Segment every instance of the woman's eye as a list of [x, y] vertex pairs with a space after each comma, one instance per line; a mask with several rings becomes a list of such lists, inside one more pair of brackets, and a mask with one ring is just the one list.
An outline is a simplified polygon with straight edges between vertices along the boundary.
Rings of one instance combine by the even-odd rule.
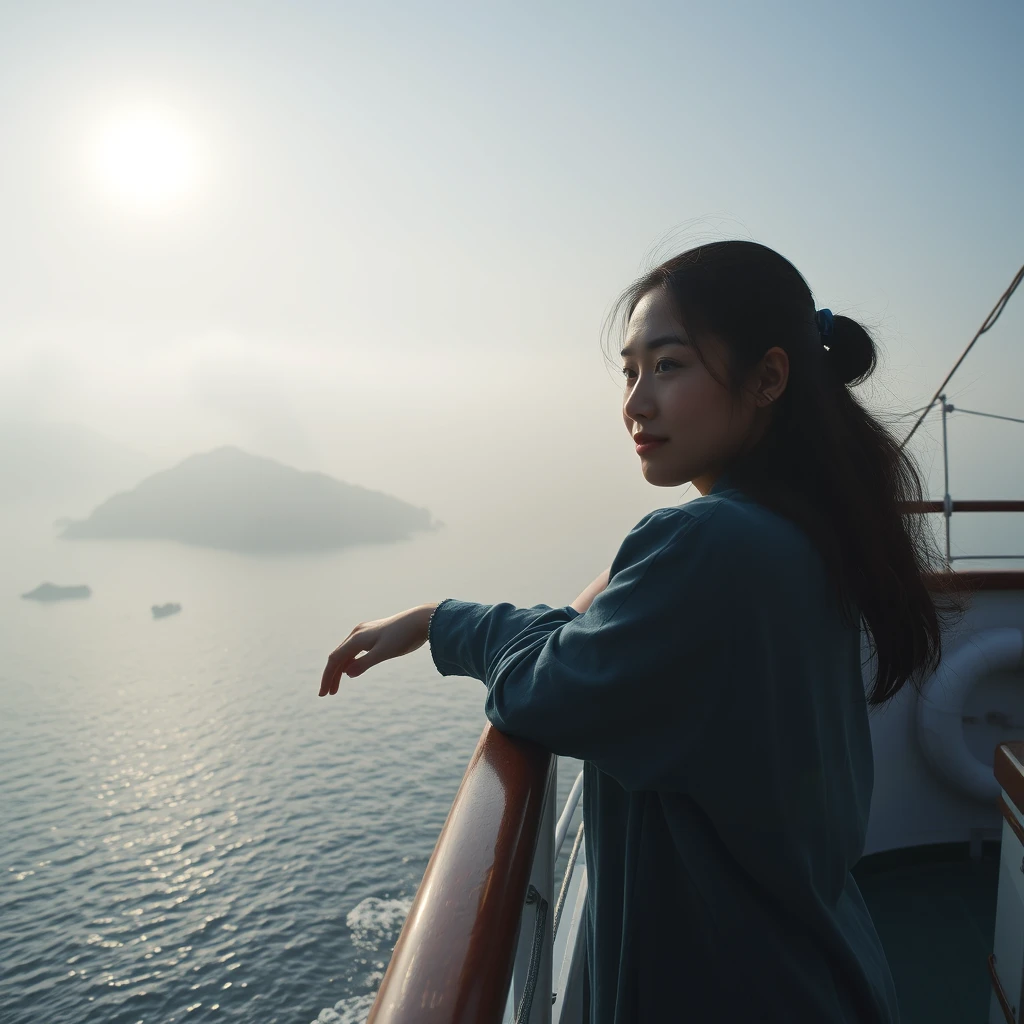
[[[668, 368], [676, 368], [679, 364], [672, 360], [667, 358], [665, 359], [659, 359], [655, 365], [655, 370], [663, 364], [666, 364]], [[630, 374], [634, 371], [629, 367], [623, 367], [621, 372], [627, 381], [632, 380]]]

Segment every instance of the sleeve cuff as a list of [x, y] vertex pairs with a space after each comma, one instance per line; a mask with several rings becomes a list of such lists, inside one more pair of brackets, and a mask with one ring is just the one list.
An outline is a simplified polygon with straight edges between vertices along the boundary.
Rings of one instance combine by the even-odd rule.
[[[458, 666], [439, 657], [438, 651], [435, 645], [435, 620], [438, 619], [438, 614], [444, 606], [453, 603], [458, 603], [452, 598], [445, 598], [436, 605], [429, 618], [427, 631], [428, 645], [433, 663], [439, 674], [443, 675], [455, 675], [464, 674]], [[445, 618], [442, 613], [441, 618]]]
[[[502, 626], [513, 635], [543, 615], [560, 611], [566, 620], [577, 617], [580, 613], [570, 606], [563, 606], [557, 609], [545, 604], [534, 605], [527, 609], [518, 609], [509, 604], [493, 605], [446, 598], [436, 605], [428, 620], [427, 638], [432, 660], [436, 669], [442, 676], [461, 675], [484, 680], [487, 641], [493, 643], [495, 639], [491, 631]], [[482, 625], [487, 636], [481, 636], [479, 630]], [[504, 613], [496, 617], [498, 611]]]

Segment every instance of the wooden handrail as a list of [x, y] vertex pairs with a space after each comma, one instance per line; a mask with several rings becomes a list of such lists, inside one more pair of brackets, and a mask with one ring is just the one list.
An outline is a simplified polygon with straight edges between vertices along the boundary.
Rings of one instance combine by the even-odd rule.
[[[1004, 740], [996, 746], [993, 763], [993, 773], [1002, 790], [1020, 813], [1024, 814], [1024, 762], [1024, 741], [1014, 740]], [[1011, 820], [1011, 826], [1015, 823]]]
[[500, 1024], [504, 1014], [514, 965], [515, 945], [539, 834], [543, 801], [556, 758], [534, 745], [503, 734], [486, 724], [432, 853], [366, 1023], [372, 1024]]
[[[954, 572], [946, 571], [925, 573], [926, 580], [951, 580], [955, 588], [968, 591], [987, 590], [1024, 590], [1024, 570], [963, 570]], [[951, 502], [951, 512], [1024, 512], [1024, 500], [955, 500]], [[901, 503], [901, 510], [907, 514], [924, 513], [942, 513], [946, 509], [943, 500], [925, 500], [927, 501]]]
[[1011, 1006], [999, 979], [995, 965], [996, 959], [994, 953], [988, 955], [987, 962], [993, 988], [1007, 1024], [1016, 1024], [1015, 1008]]
[[[993, 764], [993, 773], [1002, 791], [997, 801], [1003, 817], [1020, 840], [1024, 843], [1024, 831], [1014, 810], [1008, 805], [1003, 796], [1004, 792], [1019, 811], [1024, 805], [1024, 741], [1007, 740], [996, 745]], [[1016, 1024], [1018, 1007], [1011, 1005], [1000, 981], [996, 967], [996, 957], [994, 953], [988, 956], [988, 967], [993, 989], [1003, 1013], [1005, 1021], [1009, 1024]]]
[[953, 571], [926, 572], [923, 574], [927, 587], [930, 583], [949, 582], [957, 590], [972, 592], [980, 591], [1024, 590], [1024, 570], [957, 570]]
[[[951, 505], [951, 512], [1024, 512], [1024, 500], [952, 500]], [[943, 512], [945, 507], [944, 502], [940, 499], [917, 502], [906, 502], [901, 505], [903, 511], [907, 513], [920, 513]]]
[[996, 803], [1002, 816], [1005, 820], [1020, 842], [1024, 845], [1024, 828], [1018, 819], [1017, 814], [1011, 809], [1001, 792]]

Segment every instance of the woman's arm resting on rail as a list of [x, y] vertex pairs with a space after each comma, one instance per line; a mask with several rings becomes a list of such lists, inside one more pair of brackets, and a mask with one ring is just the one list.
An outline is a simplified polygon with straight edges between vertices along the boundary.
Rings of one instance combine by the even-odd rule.
[[519, 608], [507, 603], [490, 605], [446, 599], [435, 612], [429, 649], [441, 675], [466, 675], [482, 680], [488, 688], [484, 711], [496, 729], [532, 741], [553, 752], [592, 761], [627, 788], [650, 788], [667, 762], [698, 742], [706, 729], [711, 707], [722, 700], [730, 674], [734, 618], [748, 613], [749, 595], [734, 586], [740, 563], [749, 557], [733, 535], [714, 529], [709, 522], [674, 510], [659, 510], [645, 518], [627, 537], [610, 569], [609, 585], [596, 595], [586, 615], [571, 606]]
[[581, 613], [585, 612], [589, 607], [595, 597], [607, 587], [609, 581], [610, 567], [605, 570], [590, 584], [580, 594], [571, 604], [571, 607]]

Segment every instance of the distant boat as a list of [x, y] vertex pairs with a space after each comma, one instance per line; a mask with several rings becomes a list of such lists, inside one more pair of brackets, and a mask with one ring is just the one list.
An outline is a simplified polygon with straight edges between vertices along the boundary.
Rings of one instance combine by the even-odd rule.
[[177, 613], [181, 611], [181, 605], [177, 603], [168, 603], [161, 605], [155, 605], [151, 606], [152, 614], [154, 618], [162, 618]]
[[91, 593], [90, 587], [86, 585], [74, 585], [66, 586], [56, 585], [45, 581], [32, 591], [22, 594], [21, 598], [47, 602], [71, 599], [82, 599], [90, 597]]

